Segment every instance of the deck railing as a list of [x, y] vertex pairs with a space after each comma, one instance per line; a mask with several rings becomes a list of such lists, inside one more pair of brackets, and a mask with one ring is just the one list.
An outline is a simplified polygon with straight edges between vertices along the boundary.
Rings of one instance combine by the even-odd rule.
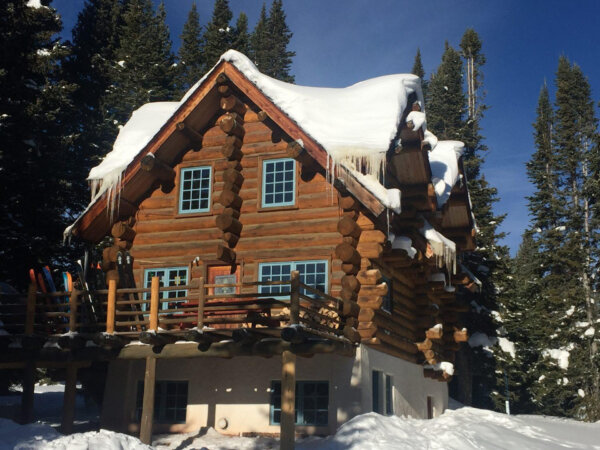
[[161, 287], [159, 277], [152, 278], [150, 288], [118, 288], [115, 280], [109, 280], [108, 289], [92, 291], [74, 290], [70, 292], [39, 293], [32, 284], [26, 299], [12, 294], [0, 294], [0, 328], [4, 336], [19, 335], [63, 336], [78, 333], [103, 333], [134, 339], [148, 333], [178, 336], [190, 330], [213, 330], [221, 334], [230, 334], [236, 329], [250, 329], [267, 334], [274, 332], [286, 340], [293, 342], [312, 337], [345, 340], [342, 312], [343, 301], [300, 282], [299, 273], [294, 271], [289, 281], [267, 281], [230, 284], [207, 284], [202, 277], [185, 286]]

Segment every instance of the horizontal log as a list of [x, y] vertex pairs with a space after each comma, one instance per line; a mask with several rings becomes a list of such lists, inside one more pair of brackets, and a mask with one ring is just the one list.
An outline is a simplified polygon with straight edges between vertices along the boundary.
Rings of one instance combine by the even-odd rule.
[[343, 289], [353, 292], [358, 292], [360, 288], [361, 284], [360, 283], [355, 275], [344, 275], [341, 280], [341, 285]]
[[381, 244], [374, 242], [362, 242], [360, 240], [356, 248], [362, 257], [378, 259], [382, 255], [383, 251], [383, 247]]
[[375, 243], [382, 244], [387, 241], [387, 236], [382, 231], [378, 230], [364, 230], [360, 236], [359, 243], [369, 243], [373, 242]]
[[115, 246], [122, 250], [130, 250], [133, 244], [133, 242], [131, 241], [119, 238], [115, 238], [114, 241], [114, 246]]
[[337, 228], [339, 233], [343, 236], [351, 236], [358, 239], [360, 236], [362, 231], [359, 225], [355, 221], [348, 217], [344, 216], [339, 220]]
[[234, 95], [232, 95], [225, 97], [221, 98], [220, 103], [220, 107], [224, 110], [228, 112], [234, 112], [238, 114], [243, 117], [247, 110], [246, 105]]
[[201, 145], [204, 137], [202, 134], [195, 130], [190, 126], [183, 122], [179, 122], [176, 126], [177, 130], [184, 134], [192, 143], [198, 146]]
[[373, 337], [377, 331], [378, 327], [374, 322], [359, 322], [357, 330], [361, 336], [362, 340], [368, 339]]
[[222, 96], [228, 96], [232, 94], [232, 90], [230, 86], [227, 84], [221, 84], [223, 85], [218, 85], [217, 89], [219, 94]]
[[410, 354], [417, 354], [418, 350], [415, 344], [411, 342], [404, 340], [401, 336], [396, 336], [391, 332], [378, 329], [375, 334], [375, 337], [384, 343], [390, 345]]
[[157, 179], [162, 182], [167, 182], [172, 183], [175, 178], [175, 172], [172, 167], [169, 166], [156, 158], [154, 154], [150, 153], [143, 157], [140, 163], [142, 170], [149, 173]]
[[358, 317], [361, 308], [360, 307], [355, 301], [342, 301], [341, 306], [341, 313], [343, 317], [352, 318]]
[[245, 132], [243, 124], [243, 119], [238, 115], [234, 113], [230, 113], [225, 116], [220, 120], [219, 125], [222, 131], [229, 135], [237, 136], [239, 138], [243, 138]]
[[222, 174], [222, 181], [226, 183], [230, 183], [238, 186], [242, 185], [244, 181], [244, 177], [241, 172], [233, 168], [225, 170]]
[[342, 212], [342, 216], [345, 217], [352, 219], [354, 221], [355, 221], [359, 218], [360, 214], [358, 210], [350, 210], [348, 211], [344, 211]]
[[226, 208], [230, 207], [236, 209], [240, 209], [243, 203], [242, 197], [236, 193], [230, 190], [221, 192], [219, 199], [219, 203]]
[[344, 211], [354, 211], [358, 209], [359, 208], [359, 204], [357, 200], [353, 197], [348, 195], [349, 196], [343, 196], [341, 195], [338, 197], [339, 205]]
[[358, 305], [362, 308], [367, 308], [378, 309], [382, 306], [383, 298], [380, 296], [359, 296], [357, 300]]
[[343, 263], [341, 266], [342, 271], [346, 274], [349, 275], [355, 275], [359, 272], [360, 268], [360, 266], [355, 264], [349, 263]]
[[239, 219], [240, 215], [240, 210], [229, 207], [222, 209], [221, 215], [230, 215], [236, 219]]
[[336, 246], [335, 251], [336, 256], [344, 263], [347, 263], [356, 265], [360, 264], [361, 260], [361, 256], [354, 247], [347, 243], [341, 243]]
[[454, 340], [454, 341], [458, 343], [463, 342], [467, 342], [469, 337], [468, 338], [468, 333], [466, 329], [461, 329], [463, 330], [455, 330], [453, 334]]
[[416, 345], [419, 351], [422, 351], [432, 349], [433, 342], [429, 339], [425, 339], [425, 340], [421, 342], [417, 342]]
[[361, 340], [361, 336], [359, 332], [354, 328], [349, 326], [345, 326], [343, 329], [343, 336], [349, 340], [354, 343], [362, 341]]
[[361, 270], [357, 275], [357, 280], [363, 285], [373, 285], [378, 284], [382, 277], [381, 272], [377, 269], [370, 269], [366, 270]]
[[217, 227], [225, 233], [229, 232], [239, 236], [241, 233], [243, 225], [239, 220], [230, 215], [224, 214], [216, 216], [215, 223]]
[[428, 339], [432, 339], [437, 340], [442, 339], [443, 335], [443, 328], [441, 327], [436, 327], [438, 326], [430, 328], [426, 331], [426, 336]]
[[234, 249], [237, 244], [240, 238], [240, 236], [231, 232], [224, 232], [222, 236], [222, 239], [228, 244], [229, 248]]
[[216, 258], [226, 264], [231, 264], [235, 263], [236, 259], [236, 253], [229, 248], [219, 243], [216, 250]]
[[229, 84], [230, 82], [230, 80], [228, 76], [223, 72], [222, 72], [217, 76], [216, 80], [216, 84], [218, 85], [222, 85]]
[[356, 301], [358, 296], [358, 292], [349, 290], [343, 288], [340, 292], [339, 296], [342, 300], [349, 301]]
[[362, 284], [359, 292], [359, 296], [386, 296], [389, 289], [387, 283], [383, 282], [377, 285], [372, 285]]
[[[125, 222], [116, 222], [111, 228], [111, 235], [115, 238], [117, 238], [128, 241], [133, 241], [136, 235], [136, 231]], [[111, 258], [105, 258], [112, 261], [116, 261], [116, 255], [114, 255], [114, 260]]]

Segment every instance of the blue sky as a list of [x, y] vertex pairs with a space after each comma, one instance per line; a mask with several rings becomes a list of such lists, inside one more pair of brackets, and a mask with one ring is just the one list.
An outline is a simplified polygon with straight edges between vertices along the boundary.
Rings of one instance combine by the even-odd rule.
[[[317, 86], [343, 87], [365, 79], [387, 74], [411, 71], [416, 50], [420, 47], [427, 76], [438, 67], [446, 39], [456, 48], [466, 28], [472, 27], [479, 33], [487, 60], [484, 70], [485, 103], [490, 107], [481, 123], [489, 150], [483, 172], [490, 183], [498, 189], [500, 201], [495, 208], [496, 212], [508, 214], [501, 229], [510, 235], [504, 240], [514, 254], [520, 242], [520, 236], [529, 221], [525, 197], [532, 192], [526, 177], [525, 164], [533, 150], [532, 128], [539, 91], [545, 79], [552, 86], [559, 56], [564, 55], [581, 67], [589, 79], [595, 100], [600, 99], [600, 0], [557, 1], [551, 0], [427, 0], [414, 1], [394, 0], [283, 0], [288, 25], [294, 34], [290, 46], [296, 53], [292, 68], [297, 84]], [[193, 0], [165, 0], [168, 21], [175, 49], [179, 47], [179, 35]], [[70, 31], [84, 2], [80, 0], [54, 0], [52, 4], [62, 16], [65, 28], [64, 36], [70, 39]], [[263, 0], [229, 0], [235, 21], [241, 10], [248, 15], [251, 29], [256, 22]], [[211, 17], [214, 0], [196, 0], [202, 22], [206, 23]]]

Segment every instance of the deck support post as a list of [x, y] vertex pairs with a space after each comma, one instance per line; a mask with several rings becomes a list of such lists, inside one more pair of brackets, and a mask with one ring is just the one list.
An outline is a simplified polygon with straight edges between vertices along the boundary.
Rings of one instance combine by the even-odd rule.
[[75, 364], [68, 364], [66, 368], [66, 375], [65, 388], [63, 400], [63, 412], [61, 426], [61, 432], [64, 434], [69, 434], [73, 432], [73, 424], [75, 415], [76, 393], [77, 373], [78, 369]]
[[22, 383], [23, 390], [21, 400], [20, 423], [23, 424], [31, 423], [33, 420], [34, 392], [35, 382], [35, 363], [32, 361], [27, 361], [24, 368], [23, 375], [23, 385]]
[[108, 282], [108, 289], [107, 308], [106, 331], [109, 334], [113, 334], [115, 329], [115, 319], [116, 301], [116, 297], [117, 285], [116, 280], [110, 279]]
[[156, 358], [151, 356], [146, 358], [146, 366], [144, 380], [144, 385], [142, 411], [140, 430], [140, 439], [142, 443], [151, 445], [155, 394]]
[[281, 410], [280, 433], [280, 450], [293, 450], [295, 446], [295, 411], [296, 359], [296, 355], [290, 351], [285, 350], [282, 354], [282, 371], [281, 394]]

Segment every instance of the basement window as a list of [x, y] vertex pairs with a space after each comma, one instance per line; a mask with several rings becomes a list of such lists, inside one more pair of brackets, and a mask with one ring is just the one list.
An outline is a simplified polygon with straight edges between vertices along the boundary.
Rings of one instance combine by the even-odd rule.
[[[328, 262], [325, 260], [312, 260], [310, 261], [276, 262], [259, 264], [259, 281], [289, 281], [291, 278], [291, 272], [295, 270], [299, 271], [300, 275], [300, 282], [316, 289], [326, 294], [328, 285]], [[290, 285], [286, 285], [260, 286], [260, 292], [276, 295], [286, 294], [290, 294]], [[301, 294], [314, 296], [312, 293], [306, 292], [300, 289]]]
[[[188, 275], [188, 267], [173, 267], [171, 268], [160, 268], [146, 269], [144, 276], [144, 287], [150, 289], [152, 278], [156, 276], [159, 277], [159, 286], [162, 287], [183, 286], [187, 285]], [[169, 303], [178, 303], [177, 298], [187, 297], [187, 290], [185, 289], [180, 290], [164, 291], [160, 293], [160, 298], [167, 300], [162, 302], [161, 307], [162, 310], [169, 309]], [[148, 304], [142, 304], [142, 311], [149, 311], [150, 308]], [[150, 293], [144, 293], [144, 300], [150, 300]]]
[[[170, 381], [163, 380], [156, 381], [155, 388], [154, 421], [158, 423], [168, 423], [173, 424], [186, 422], [186, 412], [188, 401], [188, 381]], [[144, 389], [144, 383], [140, 379], [137, 386], [136, 409], [136, 421], [141, 421], [142, 412]]]
[[189, 213], [208, 212], [210, 209], [211, 187], [211, 176], [212, 170], [211, 166], [201, 166], [181, 169], [180, 182], [179, 213]]
[[372, 407], [374, 412], [384, 415], [394, 415], [393, 406], [393, 380], [392, 376], [377, 370], [372, 370]]
[[[328, 381], [296, 381], [295, 411], [295, 421], [296, 425], [326, 426], [328, 421], [329, 385]], [[281, 382], [277, 380], [271, 382], [270, 417], [270, 425], [278, 425], [281, 421]]]
[[289, 206], [295, 204], [296, 168], [295, 160], [290, 158], [283, 158], [281, 159], [271, 159], [263, 161], [262, 174], [262, 207], [268, 207]]

